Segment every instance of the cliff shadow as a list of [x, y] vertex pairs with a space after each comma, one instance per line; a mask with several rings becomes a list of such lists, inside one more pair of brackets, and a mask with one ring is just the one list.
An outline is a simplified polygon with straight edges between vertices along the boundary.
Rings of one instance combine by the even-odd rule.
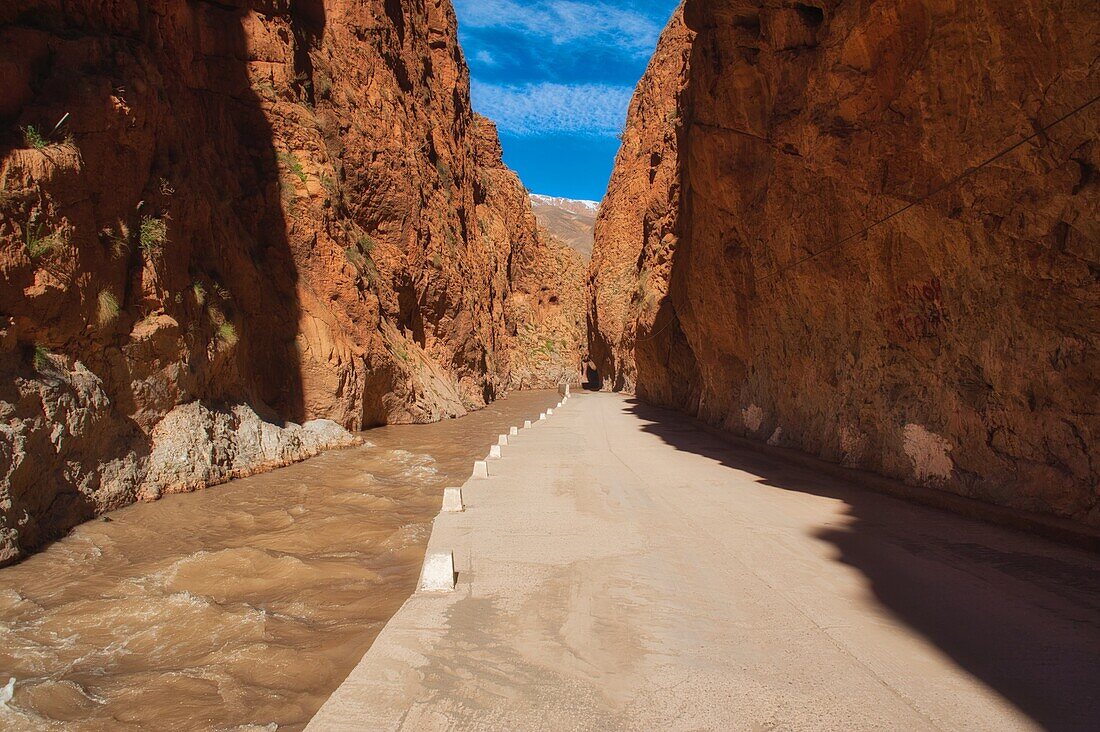
[[[36, 197], [20, 192], [16, 207], [53, 205], [51, 217], [69, 220], [75, 284], [63, 290], [63, 316], [47, 319], [29, 300], [2, 314], [17, 323], [20, 347], [46, 350], [82, 361], [104, 384], [111, 414], [53, 451], [35, 434], [28, 439], [45, 461], [69, 467], [35, 477], [33, 488], [17, 493], [10, 515], [26, 512], [31, 530], [15, 542], [22, 552], [39, 549], [86, 519], [126, 502], [120, 495], [92, 496], [105, 462], [139, 462], [151, 453], [150, 415], [162, 415], [177, 404], [199, 401], [215, 406], [247, 402], [269, 422], [302, 421], [306, 415], [297, 338], [301, 313], [298, 266], [289, 233], [294, 203], [288, 195], [273, 107], [302, 92], [300, 78], [310, 45], [319, 43], [326, 25], [323, 0], [300, 0], [293, 4], [295, 62], [288, 86], [274, 75], [262, 79], [249, 69], [253, 55], [246, 29], [250, 9], [270, 6], [268, 0], [247, 0], [242, 3], [171, 3], [162, 16], [140, 6], [86, 19], [77, 35], [64, 11], [41, 12], [30, 2], [0, 28], [8, 46], [2, 57], [19, 81], [0, 109], [0, 155], [26, 146], [20, 129], [62, 119], [66, 127], [47, 136], [43, 158], [62, 137], [79, 152], [80, 166], [39, 183]], [[86, 303], [98, 293], [113, 292], [114, 325], [88, 328]], [[23, 363], [24, 378], [39, 378]], [[137, 427], [135, 414], [143, 414], [144, 428]]]
[[[294, 37], [278, 37], [293, 46], [295, 62], [283, 71], [266, 62], [249, 72], [254, 53], [246, 28], [252, 7], [271, 14], [268, 0], [249, 0], [235, 5], [207, 2], [171, 7], [172, 23], [159, 24], [153, 15], [138, 10], [133, 36], [119, 51], [92, 33], [82, 44], [111, 51], [74, 84], [72, 68], [55, 67], [41, 93], [56, 106], [88, 107], [82, 100], [67, 100], [58, 87], [96, 91], [106, 81], [127, 107], [140, 110], [148, 130], [137, 139], [97, 141], [96, 164], [85, 166], [98, 172], [92, 190], [117, 186], [117, 191], [93, 195], [98, 226], [129, 219], [132, 235], [122, 310], [136, 320], [165, 314], [173, 324], [136, 349], [133, 333], [117, 332], [101, 356], [88, 357], [107, 385], [114, 405], [122, 415], [165, 410], [163, 398], [151, 409], [146, 381], [160, 377], [152, 367], [178, 360], [182, 367], [174, 377], [175, 404], [201, 401], [211, 406], [246, 403], [271, 422], [302, 421], [306, 417], [301, 360], [297, 340], [303, 309], [299, 294], [299, 261], [289, 235], [299, 203], [291, 180], [302, 175], [300, 162], [290, 151], [289, 133], [275, 128], [289, 114], [277, 107], [311, 103], [310, 86], [299, 61], [322, 36], [326, 21], [322, 0], [302, 0], [284, 13], [294, 21]], [[147, 220], [163, 222], [162, 242], [151, 264], [145, 241]], [[142, 152], [125, 156], [133, 171], [108, 163], [108, 154], [136, 145]], [[126, 173], [136, 174], [137, 184], [117, 182]], [[96, 29], [111, 37], [111, 27]]]
[[[309, 52], [322, 39], [326, 23], [323, 0], [297, 0], [287, 12], [293, 27], [293, 74], [284, 79], [249, 70], [250, 48], [245, 28], [246, 14], [254, 7], [266, 13], [267, 0], [253, 0], [239, 8], [213, 3], [195, 7], [205, 45], [217, 50], [204, 56], [207, 78], [213, 81], [211, 93], [198, 95], [193, 130], [180, 141], [187, 152], [170, 158], [189, 161], [186, 187], [200, 203], [196, 221], [212, 235], [212, 246], [196, 250], [188, 264], [190, 275], [212, 280], [214, 288], [225, 287], [233, 298], [226, 315], [240, 324], [239, 347], [228, 375], [215, 358], [197, 387], [197, 398], [212, 403], [247, 402], [266, 419], [300, 422], [307, 418], [297, 337], [303, 308], [299, 296], [300, 273], [289, 233], [298, 201], [291, 176], [300, 175], [300, 164], [293, 152], [279, 152], [290, 147], [291, 140], [279, 140], [273, 121], [285, 116], [276, 107], [290, 102], [313, 104], [312, 69]], [[213, 145], [218, 153], [212, 157], [207, 152]]]
[[630, 400], [628, 409], [647, 423], [643, 429], [673, 447], [761, 477], [761, 486], [843, 501], [849, 521], [844, 527], [821, 527], [812, 536], [835, 547], [838, 561], [861, 572], [879, 605], [950, 657], [954, 663], [1048, 730], [1092, 730], [1100, 716], [1100, 697], [1096, 682], [1100, 677], [1100, 561], [1093, 555], [1025, 534], [911, 503], [727, 442], [682, 414]]

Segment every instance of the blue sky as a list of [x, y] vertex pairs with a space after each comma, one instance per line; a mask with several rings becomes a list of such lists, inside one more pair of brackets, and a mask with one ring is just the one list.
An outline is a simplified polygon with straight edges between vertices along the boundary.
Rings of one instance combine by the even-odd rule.
[[605, 194], [631, 95], [651, 56], [659, 35], [680, 0], [454, 0], [459, 22], [460, 37], [471, 71], [474, 109], [498, 122], [507, 164], [517, 171], [531, 192], [597, 201]]

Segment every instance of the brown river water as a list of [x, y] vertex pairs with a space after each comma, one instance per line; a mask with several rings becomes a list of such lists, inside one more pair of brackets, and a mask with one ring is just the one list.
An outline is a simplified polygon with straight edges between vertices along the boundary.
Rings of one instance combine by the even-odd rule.
[[499, 434], [557, 402], [556, 392], [521, 392], [464, 418], [431, 425], [384, 427], [364, 434], [372, 445], [330, 452], [310, 461], [199, 492], [131, 506], [77, 528], [69, 536], [18, 565], [0, 571], [0, 686], [15, 676], [14, 699], [0, 709], [0, 730], [194, 730], [301, 729], [361, 658], [383, 626], [415, 588], [433, 518], [438, 513], [444, 486], [462, 484]]

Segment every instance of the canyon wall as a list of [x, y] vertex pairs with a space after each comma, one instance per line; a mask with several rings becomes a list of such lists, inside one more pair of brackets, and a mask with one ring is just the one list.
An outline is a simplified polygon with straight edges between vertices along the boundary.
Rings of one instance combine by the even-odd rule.
[[[658, 311], [666, 300], [672, 258], [678, 244], [680, 212], [680, 136], [682, 132], [683, 101], [694, 34], [685, 26], [681, 8], [674, 14], [633, 97], [612, 177], [594, 227], [596, 241], [589, 269], [589, 357], [607, 389], [635, 391], [637, 376], [635, 360], [655, 350], [635, 348], [637, 338], [661, 342], [663, 351], [672, 347], [667, 314], [663, 312], [655, 329]], [[694, 360], [689, 353], [650, 364], [663, 372], [660, 378], [650, 378], [647, 385], [655, 389], [675, 388], [692, 380], [676, 373], [682, 365], [690, 367]]]
[[[615, 177], [644, 189], [643, 154], [627, 154], [631, 141], [668, 139], [651, 158], [679, 154], [677, 171], [666, 179], [656, 165], [645, 201], [673, 200], [669, 215], [626, 197], [605, 202], [593, 260], [610, 261], [591, 273], [592, 351], [604, 377], [650, 401], [680, 408], [735, 433], [919, 484], [1002, 505], [1099, 525], [1100, 263], [1099, 104], [1079, 108], [1096, 98], [1100, 19], [1089, 1], [913, 0], [783, 3], [742, 0], [687, 0], [683, 14], [691, 32], [689, 70], [678, 83], [673, 73], [639, 90], [634, 109], [675, 107], [679, 132], [634, 113]], [[671, 226], [672, 262], [653, 290], [652, 231]], [[634, 311], [623, 305], [622, 290], [633, 291]], [[658, 302], [644, 306], [645, 291], [658, 292]]]
[[475, 147], [478, 169], [477, 193], [478, 203], [477, 214], [478, 234], [485, 239], [487, 248], [509, 252], [509, 257], [499, 286], [507, 295], [504, 304], [506, 329], [504, 350], [508, 359], [509, 389], [556, 388], [561, 381], [576, 382], [587, 350], [585, 323], [585, 268], [581, 255], [539, 227], [532, 209], [528, 193], [516, 173], [504, 165], [498, 131], [491, 120], [478, 115], [475, 119]]
[[80, 521], [138, 498], [197, 488], [355, 441], [348, 431], [390, 422], [423, 422], [462, 414], [500, 396], [513, 382], [508, 349], [526, 314], [508, 314], [513, 238], [481, 236], [477, 212], [492, 208], [480, 183], [468, 77], [449, 0], [148, 0], [22, 0], [0, 7], [0, 430], [0, 564], [15, 559]]

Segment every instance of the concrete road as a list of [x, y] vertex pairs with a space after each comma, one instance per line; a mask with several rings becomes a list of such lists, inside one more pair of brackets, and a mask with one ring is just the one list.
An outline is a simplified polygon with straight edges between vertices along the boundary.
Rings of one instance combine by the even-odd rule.
[[310, 724], [308, 730], [924, 730], [1100, 729], [1100, 565], [1091, 554], [903, 502], [727, 446], [681, 417], [607, 394], [580, 394], [548, 420], [515, 437], [485, 479], [465, 486], [466, 513], [440, 515], [428, 551], [454, 550], [458, 579], [454, 593], [414, 595], [393, 619], [353, 673]]

